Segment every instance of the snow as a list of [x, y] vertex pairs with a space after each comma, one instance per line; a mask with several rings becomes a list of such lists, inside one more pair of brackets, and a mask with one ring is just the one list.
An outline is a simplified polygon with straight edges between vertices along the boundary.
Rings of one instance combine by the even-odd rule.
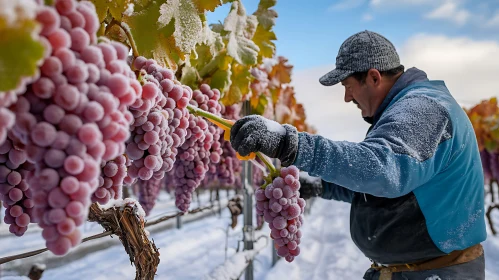
[[216, 268], [212, 272], [210, 275], [205, 277], [205, 280], [226, 280], [237, 279], [244, 271], [247, 266], [249, 261], [254, 259], [263, 248], [268, 247], [269, 242], [270, 238], [266, 235], [260, 232], [260, 237], [256, 238], [256, 242], [254, 244], [254, 249], [250, 250], [241, 251], [232, 256], [232, 257]]
[[[300, 254], [291, 264], [280, 259], [273, 268], [271, 264], [273, 246], [265, 246], [265, 239], [254, 245], [256, 250], [263, 247], [254, 260], [254, 280], [268, 280], [283, 279], [290, 280], [361, 279], [371, 263], [357, 248], [350, 238], [349, 227], [349, 217], [350, 205], [346, 203], [319, 199], [313, 201], [310, 213], [305, 216], [305, 222], [302, 228], [303, 234]], [[245, 263], [247, 255], [252, 253], [237, 254], [236, 249], [238, 245], [242, 248], [242, 228], [243, 216], [238, 217], [238, 226], [234, 229], [226, 228], [230, 222], [230, 212], [225, 208], [220, 216], [212, 216], [183, 226], [180, 230], [175, 229], [150, 234], [159, 249], [161, 261], [155, 279], [161, 280], [166, 279], [186, 280], [197, 279], [209, 279], [221, 275], [235, 275]], [[135, 268], [131, 266], [128, 257], [120, 243], [107, 249], [90, 254], [79, 260], [73, 261], [61, 267], [46, 270], [43, 275], [43, 279], [70, 279], [80, 280], [84, 274], [86, 279], [104, 280], [132, 279], [135, 274]], [[489, 236], [484, 244], [486, 263], [486, 279], [499, 279], [499, 237]], [[255, 236], [269, 236], [268, 224]], [[2, 248], [20, 246], [19, 242], [1, 243]], [[1, 280], [18, 280], [23, 278], [2, 277]], [[227, 261], [225, 257], [225, 246], [227, 240]], [[496, 221], [499, 222], [499, 216], [496, 211]], [[220, 267], [225, 263], [229, 265], [224, 268]]]
[[176, 43], [180, 50], [185, 53], [189, 53], [195, 46], [201, 36], [203, 29], [203, 25], [196, 8], [191, 0], [172, 0], [165, 3], [160, 6], [160, 16], [158, 20], [159, 27], [161, 28], [165, 26], [173, 19], [175, 19], [175, 28], [174, 35]]
[[275, 121], [269, 120], [265, 122], [267, 130], [271, 132], [277, 133], [280, 135], [284, 135], [286, 134], [286, 130], [285, 129], [282, 125]]
[[142, 207], [136, 199], [130, 198], [124, 198], [126, 199], [122, 199], [116, 200], [109, 204], [104, 206], [104, 209], [108, 209], [114, 207], [120, 208], [123, 211], [124, 207], [129, 206], [133, 207], [134, 212], [140, 217], [144, 218], [146, 216], [145, 212]]
[[127, 3], [127, 9], [122, 13], [127, 16], [132, 16], [132, 15], [134, 12], [134, 5], [133, 3], [129, 3], [128, 5]]

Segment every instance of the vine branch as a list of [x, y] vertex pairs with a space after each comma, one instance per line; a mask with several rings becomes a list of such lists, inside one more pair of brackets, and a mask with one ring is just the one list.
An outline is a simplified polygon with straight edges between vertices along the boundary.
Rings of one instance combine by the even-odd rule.
[[134, 58], [138, 57], [140, 55], [137, 48], [129, 27], [126, 23], [119, 21], [118, 21], [114, 18], [112, 18], [109, 24], [106, 28], [106, 34], [111, 27], [115, 25], [120, 27], [126, 35], [130, 45], [131, 46]]

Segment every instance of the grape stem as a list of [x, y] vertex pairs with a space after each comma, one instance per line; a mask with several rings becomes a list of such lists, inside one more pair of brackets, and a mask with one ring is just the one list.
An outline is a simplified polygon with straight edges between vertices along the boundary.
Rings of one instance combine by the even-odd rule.
[[[216, 125], [225, 130], [230, 130], [233, 124], [228, 120], [198, 108], [192, 105], [188, 104], [187, 108], [189, 112], [197, 116], [200, 116], [205, 118]], [[256, 156], [258, 156], [270, 171], [272, 177], [278, 176], [280, 174], [275, 167], [270, 161], [267, 157], [259, 152], [256, 152]]]
[[124, 32], [126, 35], [130, 45], [131, 46], [134, 58], [140, 56], [134, 40], [129, 27], [125, 22], [118, 21], [114, 18], [113, 17], [110, 23], [110, 26], [115, 25], [119, 26]]

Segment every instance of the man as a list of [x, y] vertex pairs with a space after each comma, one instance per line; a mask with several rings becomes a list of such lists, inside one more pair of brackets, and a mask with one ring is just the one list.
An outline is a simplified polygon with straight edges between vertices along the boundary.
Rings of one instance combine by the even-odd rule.
[[247, 116], [237, 121], [231, 131], [231, 144], [242, 156], [259, 151], [271, 157], [280, 159], [282, 166], [296, 165], [300, 170], [321, 178], [315, 181], [302, 179], [302, 197], [319, 196], [351, 203], [350, 227], [352, 239], [359, 248], [374, 264], [364, 275], [365, 279], [485, 279], [484, 256], [480, 243], [486, 239], [484, 212], [484, 181], [478, 147], [472, 126], [465, 113], [448, 91], [443, 81], [429, 81], [425, 73], [413, 67], [404, 72], [394, 45], [384, 37], [374, 32], [362, 31], [348, 38], [341, 46], [336, 59], [336, 68], [319, 79], [322, 85], [331, 86], [341, 82], [345, 89], [345, 102], [354, 102], [371, 125], [363, 142], [357, 143], [330, 140], [318, 135], [299, 133], [291, 125], [281, 125], [259, 116]]

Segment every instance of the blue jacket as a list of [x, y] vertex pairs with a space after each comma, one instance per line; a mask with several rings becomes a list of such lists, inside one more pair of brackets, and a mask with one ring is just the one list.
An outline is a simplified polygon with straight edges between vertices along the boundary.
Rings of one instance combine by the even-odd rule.
[[465, 249], [486, 239], [484, 212], [484, 179], [478, 147], [472, 126], [464, 111], [450, 94], [443, 81], [429, 81], [423, 71], [412, 67], [400, 76], [373, 117], [368, 120], [372, 124], [364, 140], [359, 143], [329, 140], [317, 135], [299, 133], [299, 146], [294, 165], [313, 176], [322, 177], [325, 198], [351, 202], [351, 217], [350, 222], [352, 239], [367, 257], [379, 263], [410, 263], [443, 255], [455, 250]]

